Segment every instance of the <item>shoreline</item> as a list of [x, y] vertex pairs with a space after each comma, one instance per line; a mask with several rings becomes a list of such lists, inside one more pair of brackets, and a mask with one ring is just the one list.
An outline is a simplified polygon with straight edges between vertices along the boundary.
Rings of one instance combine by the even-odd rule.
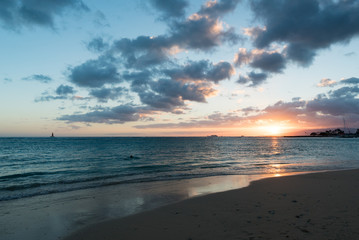
[[0, 205], [0, 239], [5, 240], [40, 239], [45, 240], [60, 239], [73, 232], [81, 229], [87, 226], [108, 220], [121, 218], [141, 212], [172, 204], [194, 197], [219, 192], [246, 187], [253, 181], [274, 176], [274, 174], [264, 174], [260, 175], [233, 175], [163, 181], [148, 182], [114, 185], [66, 192], [56, 193], [12, 200], [2, 201]]
[[251, 182], [250, 186], [243, 188], [196, 197], [133, 215], [88, 226], [67, 236], [64, 240], [82, 239], [127, 239], [262, 239], [359, 239], [359, 233], [357, 227], [359, 223], [359, 194], [357, 190], [359, 186], [359, 169], [351, 170], [332, 171], [263, 179]]

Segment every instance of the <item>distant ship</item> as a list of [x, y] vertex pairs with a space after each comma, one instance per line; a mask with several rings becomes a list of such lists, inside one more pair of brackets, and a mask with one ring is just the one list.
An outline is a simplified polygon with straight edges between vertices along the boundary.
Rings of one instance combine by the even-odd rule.
[[53, 132], [52, 131], [51, 137], [55, 137]]

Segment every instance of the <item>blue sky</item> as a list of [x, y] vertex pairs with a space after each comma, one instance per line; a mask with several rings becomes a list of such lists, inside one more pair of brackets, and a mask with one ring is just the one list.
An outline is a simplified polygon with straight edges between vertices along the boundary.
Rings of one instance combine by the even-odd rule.
[[215, 1], [157, 0], [115, 1], [83, 0], [2, 0], [0, 4], [0, 112], [0, 136], [47, 136], [53, 132], [58, 136], [202, 136], [213, 134], [233, 136], [244, 135], [277, 135], [301, 133], [314, 129], [342, 127], [344, 118], [349, 127], [359, 128], [359, 1], [351, 0], [257, 0], [249, 1], [229, 0]]

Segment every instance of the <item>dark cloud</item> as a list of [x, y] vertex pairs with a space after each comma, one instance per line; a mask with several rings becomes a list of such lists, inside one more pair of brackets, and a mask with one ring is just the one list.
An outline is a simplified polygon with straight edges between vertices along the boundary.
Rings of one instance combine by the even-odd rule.
[[312, 49], [311, 48], [301, 44], [299, 44], [291, 43], [286, 50], [286, 53], [289, 59], [296, 61], [296, 62], [305, 67], [311, 65], [313, 61], [315, 56], [316, 56], [316, 52]]
[[[168, 34], [156, 36], [157, 37], [141, 36], [134, 39], [123, 38], [114, 42], [111, 49], [111, 53], [115, 55], [120, 55], [126, 68], [130, 68], [141, 69], [161, 64], [170, 60], [170, 56], [184, 49], [191, 50], [200, 50], [207, 51], [216, 47], [224, 43], [235, 43], [239, 41], [240, 37], [235, 33], [233, 28], [226, 28], [221, 21], [222, 15], [229, 11], [218, 11], [218, 14], [209, 16], [203, 13], [206, 8], [216, 8], [214, 7], [228, 1], [221, 1], [219, 2], [212, 2], [210, 6], [204, 7], [198, 12], [185, 19], [168, 21], [169, 29]], [[237, 4], [234, 0], [233, 6]]]
[[289, 59], [293, 60], [303, 65], [307, 65], [311, 63], [318, 49], [329, 48], [333, 43], [344, 42], [348, 42], [350, 39], [359, 34], [359, 1], [350, 1], [338, 0], [340, 1], [328, 0], [324, 1], [320, 0], [292, 0], [290, 1], [276, 0], [269, 1], [265, 0], [255, 0], [250, 1], [251, 7], [257, 18], [263, 21], [265, 28], [256, 32], [254, 44], [259, 48], [269, 47], [271, 43], [283, 43], [288, 45], [287, 55]]
[[329, 94], [331, 97], [336, 98], [344, 98], [342, 97], [349, 98], [353, 98], [359, 94], [359, 87], [355, 86], [356, 87], [344, 87], [334, 90], [330, 91]]
[[139, 36], [138, 38], [132, 39], [125, 38], [115, 41], [112, 47], [112, 52], [119, 52], [124, 62], [125, 67], [130, 68], [135, 68], [140, 69], [151, 66], [163, 63], [169, 59], [168, 57], [169, 51], [173, 45], [166, 36], [151, 37], [145, 36]]
[[268, 77], [269, 76], [265, 73], [257, 73], [253, 71], [249, 73], [247, 74], [249, 75], [245, 76], [240, 75], [238, 81], [237, 79], [237, 83], [242, 84], [249, 84], [250, 87], [255, 87], [260, 85], [265, 82], [265, 81]]
[[217, 83], [222, 80], [230, 78], [235, 72], [234, 68], [230, 63], [226, 62], [220, 62], [216, 64], [211, 63], [207, 60], [196, 61], [198, 62], [192, 61], [188, 62], [186, 65], [177, 67], [172, 69], [167, 69], [163, 72], [173, 79], [178, 80], [182, 80], [186, 81], [190, 80], [194, 81], [198, 80], [207, 81], [211, 81]]
[[149, 83], [152, 79], [152, 72], [148, 70], [143, 70], [145, 71], [133, 72], [129, 72], [127, 71], [122, 74], [122, 78], [127, 81], [131, 82], [131, 90], [138, 93], [138, 92], [142, 92], [147, 90], [149, 85]]
[[206, 97], [214, 94], [215, 90], [211, 88], [211, 86], [209, 83], [201, 82], [196, 83], [180, 82], [169, 79], [162, 79], [150, 82], [150, 90], [138, 93], [142, 103], [152, 107], [158, 110], [166, 111], [170, 112], [178, 110], [178, 106], [179, 107], [183, 108], [185, 105], [184, 101], [206, 102]]
[[169, 97], [181, 98], [183, 100], [187, 100], [199, 102], [206, 102], [205, 97], [211, 95], [214, 91], [210, 86], [210, 84], [206, 83], [184, 83], [171, 80], [167, 79], [161, 79], [155, 82], [152, 82], [151, 89], [156, 92]]
[[359, 83], [359, 78], [353, 77], [350, 78], [341, 80], [339, 83], [343, 84], [354, 85], [358, 85]]
[[[243, 65], [249, 65], [250, 67], [259, 69], [266, 73], [264, 73], [259, 76], [258, 73], [256, 77], [252, 70], [252, 77], [257, 80], [257, 77], [261, 77], [261, 80], [264, 81], [265, 80], [264, 75], [268, 75], [268, 73], [281, 73], [285, 69], [286, 65], [286, 60], [284, 56], [280, 53], [276, 51], [267, 51], [255, 49], [249, 52], [244, 48], [240, 48], [237, 54], [235, 55], [234, 64], [239, 67]], [[246, 82], [244, 77], [240, 82]]]
[[157, 94], [153, 92], [142, 92], [138, 94], [140, 98], [142, 103], [147, 105], [157, 110], [161, 110], [166, 112], [170, 112], [176, 110], [177, 107], [183, 107], [184, 103], [179, 97], [175, 97]]
[[109, 100], [115, 100], [127, 93], [129, 91], [125, 88], [123, 87], [119, 87], [115, 88], [108, 88], [92, 89], [89, 94], [94, 97], [98, 99], [101, 102], [106, 102]]
[[87, 48], [91, 51], [96, 52], [103, 52], [109, 48], [109, 43], [105, 42], [103, 38], [102, 37], [98, 37], [93, 39], [87, 44]]
[[174, 18], [183, 17], [185, 13], [185, 9], [188, 5], [188, 1], [186, 0], [149, 0], [152, 5], [152, 6], [159, 10], [162, 14], [161, 18], [164, 20], [168, 20], [170, 18]]
[[36, 74], [23, 78], [22, 79], [22, 80], [29, 81], [38, 81], [44, 83], [48, 83], [52, 81], [53, 79], [50, 77], [46, 75], [40, 74]]
[[68, 123], [79, 122], [95, 123], [120, 124], [127, 122], [137, 121], [141, 119], [141, 113], [146, 113], [142, 109], [129, 105], [122, 105], [111, 108], [109, 108], [102, 110], [98, 110], [83, 114], [65, 115], [56, 119], [59, 120], [67, 121]]
[[231, 64], [227, 62], [220, 62], [216, 64], [214, 64], [212, 69], [208, 72], [207, 76], [206, 80], [207, 79], [216, 83], [217, 83], [222, 80], [226, 79], [230, 79], [230, 78], [235, 72], [235, 71]]
[[65, 100], [69, 98], [66, 96], [60, 95], [56, 96], [55, 94], [55, 96], [51, 95], [45, 95], [40, 97], [39, 97], [35, 99], [35, 102], [46, 102], [56, 100]]
[[74, 94], [75, 92], [74, 88], [70, 86], [66, 85], [61, 85], [55, 90], [57, 91], [55, 91], [57, 95], [65, 96], [66, 95], [70, 94]]
[[347, 115], [353, 114], [357, 115], [357, 119], [359, 120], [359, 99], [350, 96], [348, 97], [342, 97], [338, 98], [336, 97], [332, 98], [320, 97], [316, 98], [313, 100], [308, 102], [307, 107], [307, 111], [311, 112], [315, 112], [327, 115], [326, 117], [335, 116], [343, 117]]
[[248, 51], [244, 48], [240, 48], [239, 51], [235, 56], [234, 62], [236, 66], [241, 67], [242, 65], [246, 65], [250, 63], [253, 57], [253, 56], [252, 52], [246, 52]]
[[54, 0], [0, 0], [0, 21], [2, 21], [4, 27], [10, 29], [18, 29], [24, 26], [41, 26], [53, 28], [54, 26], [54, 18], [62, 14], [67, 10], [73, 9], [78, 10], [89, 10], [87, 6], [80, 0], [60, 0], [62, 1]]
[[254, 68], [258, 68], [264, 71], [278, 73], [282, 72], [282, 71], [285, 67], [285, 60], [282, 55], [276, 52], [272, 53], [264, 52], [261, 54], [256, 54], [250, 64], [250, 66]]
[[70, 73], [69, 76], [70, 81], [78, 86], [85, 87], [101, 87], [106, 84], [111, 83], [116, 83], [120, 82], [120, 76], [115, 65], [109, 61], [105, 59], [100, 58], [96, 60], [89, 60], [84, 63], [80, 65], [75, 67], [69, 68]]
[[[152, 113], [163, 112], [170, 112], [178, 115], [187, 109], [186, 101], [206, 102], [206, 98], [215, 94], [213, 84], [231, 77], [235, 71], [232, 65], [227, 62], [212, 63], [206, 60], [195, 62], [191, 61], [183, 65], [177, 63], [173, 56], [181, 51], [190, 50], [208, 51], [225, 43], [236, 43], [239, 38], [232, 28], [228, 28], [221, 20], [224, 14], [228, 13], [236, 7], [239, 1], [229, 1], [225, 0], [209, 2], [201, 7], [200, 11], [187, 18], [182, 18], [187, 2], [182, 0], [170, 1], [152, 0], [152, 4], [163, 13], [163, 17], [172, 18], [167, 22], [169, 29], [166, 34], [153, 37], [145, 36], [140, 36], [134, 39], [124, 38], [115, 41], [108, 47], [107, 43], [101, 38], [95, 38], [88, 45], [88, 49], [101, 53], [96, 60], [89, 60], [78, 66], [69, 68], [68, 79], [77, 86], [91, 88], [90, 95], [102, 102], [119, 97], [123, 93], [118, 85], [123, 81], [130, 86], [130, 90], [138, 95], [142, 110], [146, 109]], [[76, 114], [62, 117], [61, 120], [76, 121], [86, 121], [112, 123], [117, 122], [113, 109], [105, 109], [91, 112], [87, 114]], [[182, 6], [175, 9], [175, 4]], [[124, 117], [119, 123], [125, 122]], [[113, 86], [110, 89], [106, 84]], [[173, 18], [167, 14], [173, 14]], [[134, 113], [132, 117], [138, 116]]]
[[189, 18], [184, 21], [177, 22], [173, 22], [170, 27], [171, 27], [171, 34], [170, 39], [172, 43], [186, 49], [208, 50], [218, 46], [225, 42], [232, 44], [237, 43], [241, 38], [235, 33], [233, 28], [224, 29], [224, 27], [218, 18], [214, 18], [208, 17], [198, 14], [196, 14]]
[[[73, 87], [66, 85], [60, 85], [55, 91], [55, 95], [49, 95], [48, 92], [44, 92], [41, 97], [36, 98], [35, 101], [36, 102], [44, 102], [56, 100], [64, 100], [69, 99], [71, 98], [67, 95], [73, 94], [76, 92]], [[72, 99], [74, 99], [73, 96]]]

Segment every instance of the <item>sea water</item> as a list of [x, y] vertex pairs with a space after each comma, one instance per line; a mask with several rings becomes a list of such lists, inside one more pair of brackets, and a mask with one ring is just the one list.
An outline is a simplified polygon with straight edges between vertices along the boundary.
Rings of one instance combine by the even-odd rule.
[[59, 138], [0, 138], [0, 201], [29, 197], [33, 196], [120, 184], [126, 184], [157, 181], [228, 175], [246, 175], [269, 174], [280, 175], [286, 173], [337, 170], [359, 168], [359, 138], [301, 138], [261, 137], [131, 137], [95, 138]]

